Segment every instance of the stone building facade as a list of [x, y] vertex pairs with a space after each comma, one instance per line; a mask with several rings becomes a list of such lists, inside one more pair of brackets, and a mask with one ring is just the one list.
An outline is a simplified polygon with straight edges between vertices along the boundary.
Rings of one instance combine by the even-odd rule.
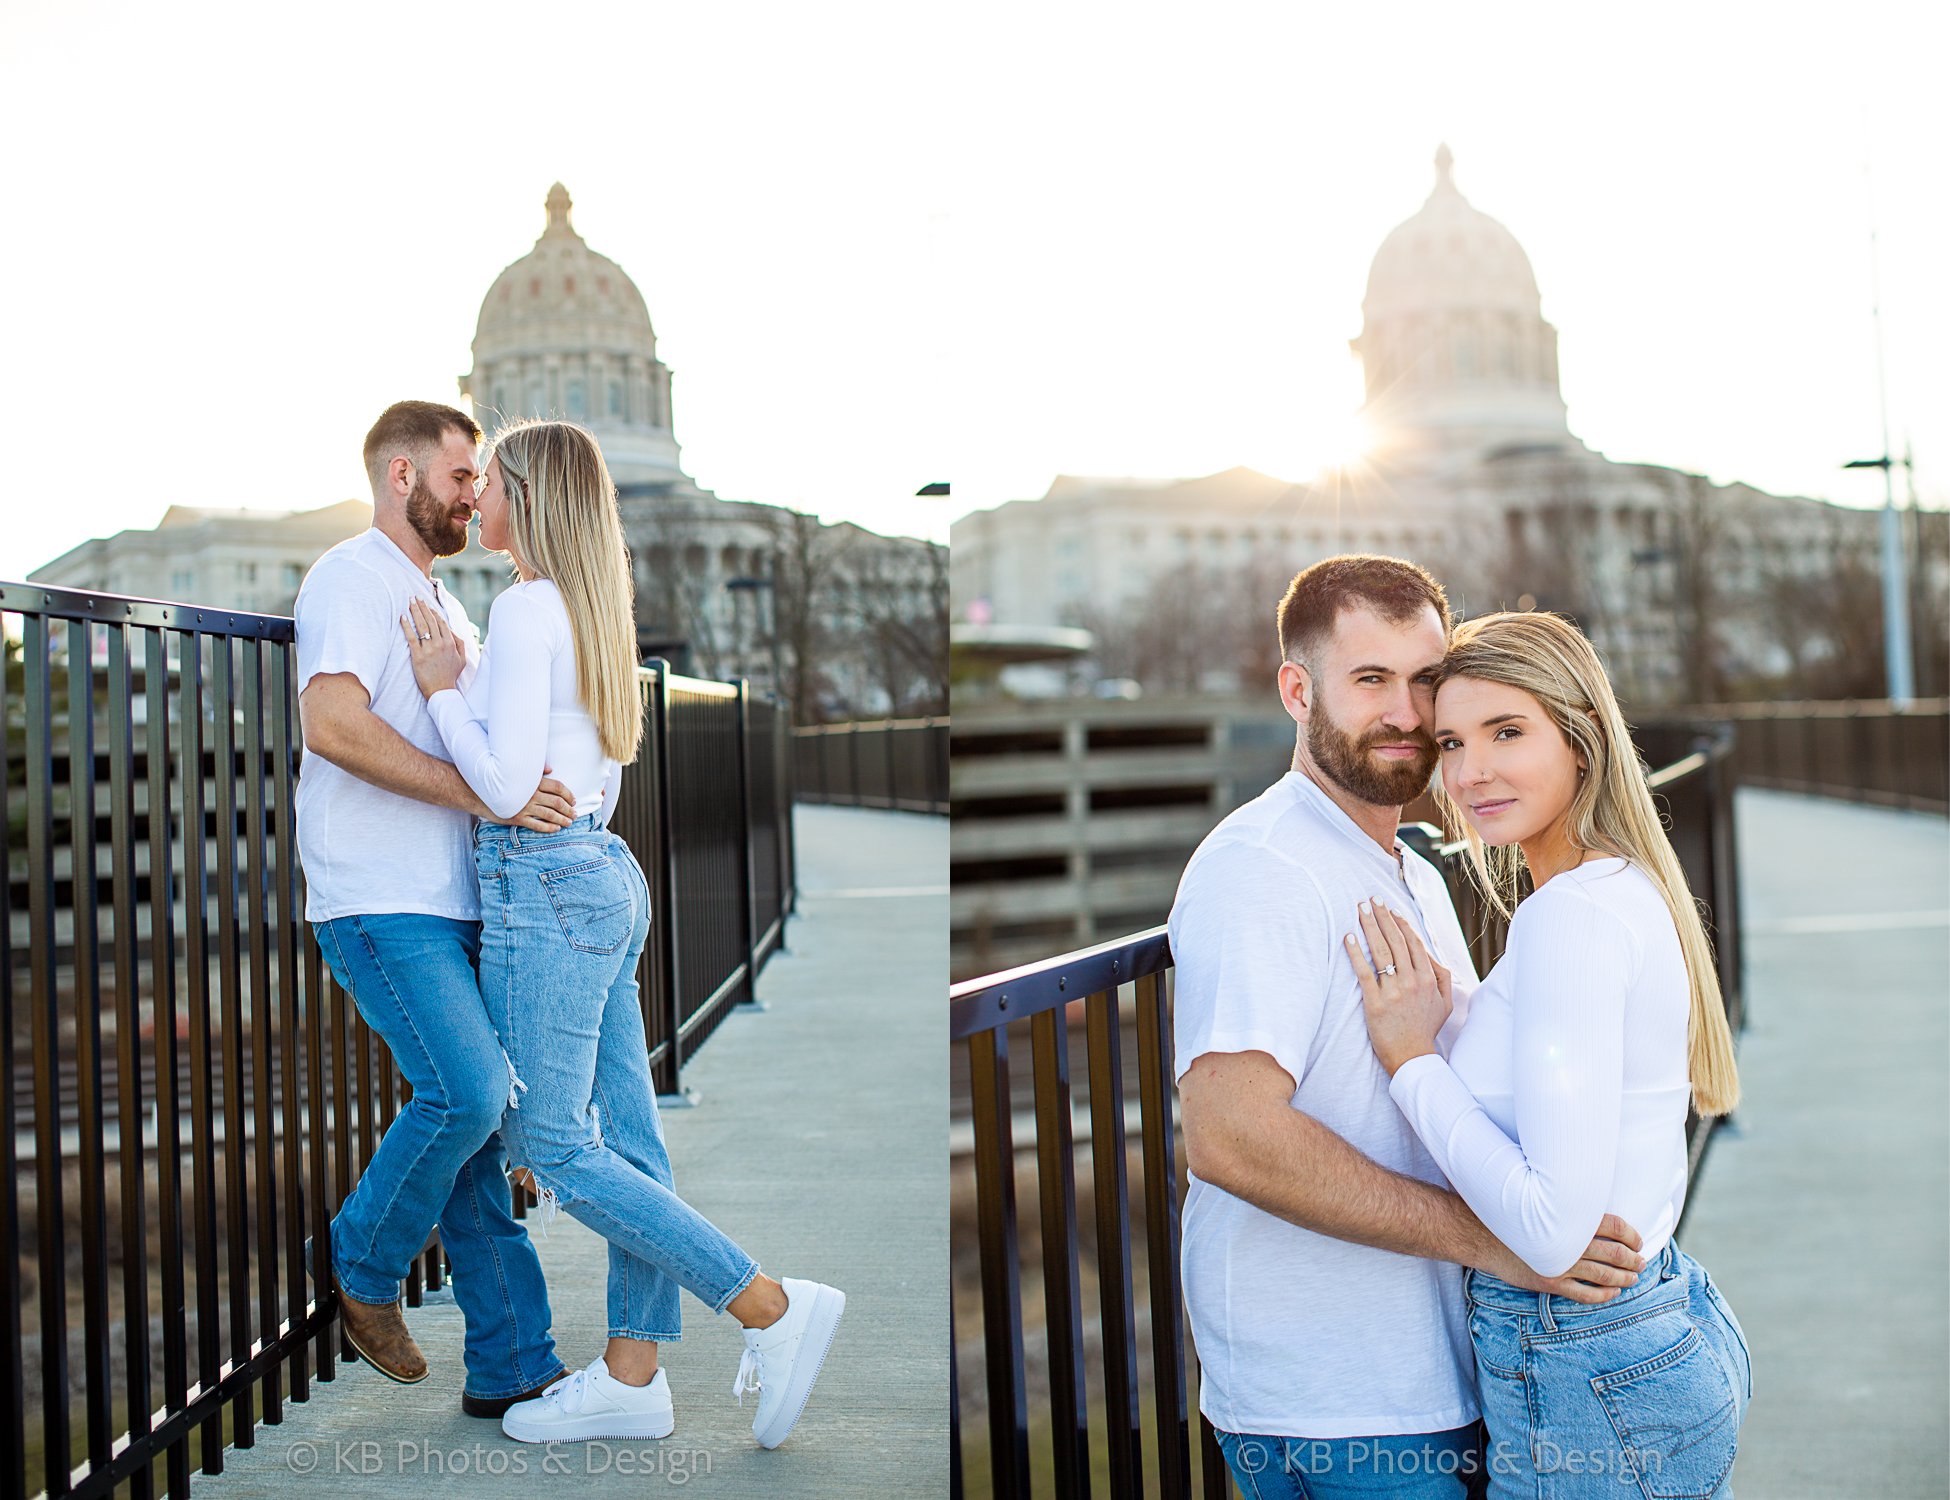
[[290, 614], [306, 570], [325, 550], [371, 525], [372, 506], [365, 501], [351, 500], [304, 512], [171, 506], [155, 528], [126, 530], [81, 544], [30, 575], [30, 580], [53, 587], [90, 590], [268, 614]]

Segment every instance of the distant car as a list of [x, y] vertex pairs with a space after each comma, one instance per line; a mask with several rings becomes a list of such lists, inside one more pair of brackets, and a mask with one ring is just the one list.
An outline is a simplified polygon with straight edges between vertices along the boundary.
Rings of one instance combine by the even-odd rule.
[[1091, 691], [1093, 698], [1104, 700], [1134, 701], [1143, 698], [1142, 684], [1136, 680], [1127, 678], [1105, 678], [1097, 680], [1092, 686]]

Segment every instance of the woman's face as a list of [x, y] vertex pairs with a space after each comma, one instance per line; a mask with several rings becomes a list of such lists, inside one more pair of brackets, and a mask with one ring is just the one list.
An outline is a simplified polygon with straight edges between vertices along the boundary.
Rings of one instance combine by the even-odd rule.
[[504, 476], [498, 458], [490, 459], [484, 485], [475, 503], [480, 519], [480, 543], [485, 550], [504, 553], [509, 547], [508, 524], [509, 504]]
[[1443, 683], [1437, 694], [1433, 729], [1444, 790], [1488, 846], [1535, 841], [1567, 816], [1579, 784], [1580, 760], [1576, 750], [1534, 696], [1518, 688], [1459, 676]]

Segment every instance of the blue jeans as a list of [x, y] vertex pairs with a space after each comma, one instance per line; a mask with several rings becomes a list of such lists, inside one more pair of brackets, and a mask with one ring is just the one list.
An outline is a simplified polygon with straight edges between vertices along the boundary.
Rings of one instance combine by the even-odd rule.
[[465, 1318], [466, 1389], [479, 1396], [496, 1397], [527, 1391], [564, 1372], [554, 1348], [546, 1286], [531, 1242], [512, 1212], [499, 1124], [508, 1093], [507, 1062], [480, 1000], [476, 971], [480, 929], [473, 923], [420, 914], [345, 916], [314, 927], [323, 958], [371, 1028], [383, 1038], [412, 1091], [330, 1228], [334, 1267], [342, 1291], [359, 1302], [391, 1303], [436, 1221], [454, 1272], [454, 1296]]
[[1480, 1427], [1475, 1425], [1437, 1433], [1329, 1439], [1217, 1433], [1218, 1441], [1240, 1491], [1249, 1500], [1343, 1500], [1347, 1497], [1386, 1497], [1390, 1500], [1461, 1500], [1480, 1493], [1483, 1468]]
[[1753, 1389], [1745, 1337], [1723, 1297], [1697, 1262], [1670, 1242], [1635, 1285], [1600, 1307], [1519, 1289], [1476, 1270], [1464, 1278], [1488, 1439], [1491, 1497], [1592, 1497], [1637, 1493], [1654, 1500], [1728, 1500], [1739, 1427]]
[[482, 905], [481, 996], [512, 1069], [517, 1101], [502, 1126], [514, 1158], [561, 1207], [609, 1241], [608, 1335], [663, 1342], [681, 1337], [680, 1284], [718, 1313], [758, 1274], [754, 1260], [676, 1194], [659, 1120], [635, 973], [649, 930], [649, 891], [628, 846], [589, 816], [549, 835], [486, 823], [476, 830], [475, 851]]

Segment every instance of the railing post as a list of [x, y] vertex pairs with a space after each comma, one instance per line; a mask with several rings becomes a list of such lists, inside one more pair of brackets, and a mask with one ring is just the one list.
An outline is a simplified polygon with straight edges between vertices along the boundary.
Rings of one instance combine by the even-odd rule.
[[90, 1470], [107, 1464], [113, 1439], [109, 1358], [103, 1097], [93, 718], [92, 625], [71, 619], [67, 632], [70, 849], [74, 935], [73, 992], [83, 1283], [82, 1289], [84, 1394]]
[[992, 1494], [1002, 1500], [1029, 1496], [1028, 1417], [1024, 1377], [1013, 1141], [1006, 1027], [997, 1026], [969, 1038], [971, 1101], [974, 1119], [983, 1319], [985, 1339]]
[[1087, 1382], [1078, 1255], [1069, 1028], [1065, 1006], [1036, 1013], [1030, 1021], [1033, 1071], [1039, 1196], [1039, 1250], [1043, 1268], [1053, 1457], [1058, 1495], [1088, 1495], [1091, 1464], [1087, 1420]]
[[786, 920], [792, 913], [794, 886], [792, 879], [792, 810], [798, 806], [798, 770], [792, 737], [792, 712], [782, 697], [774, 702], [770, 752], [778, 777], [778, 803], [771, 813], [778, 821], [778, 951], [786, 951]]
[[1089, 996], [1085, 1007], [1098, 1269], [1111, 1492], [1118, 1496], [1143, 1494], [1138, 1387], [1123, 1102], [1124, 1088], [1118, 987]]
[[[198, 1384], [207, 1390], [218, 1384], [221, 1355], [217, 1287], [217, 1233], [210, 1042], [207, 850], [205, 830], [202, 633], [186, 631], [179, 637], [179, 706], [182, 826], [184, 831], [184, 910], [191, 1081], [192, 1193], [195, 1215], [198, 1363]], [[199, 1428], [202, 1461], [205, 1473], [221, 1472], [222, 1424], [220, 1413], [213, 1410]], [[341, 1184], [341, 1199], [350, 1188], [349, 1180]]]
[[739, 887], [745, 954], [744, 1004], [756, 1006], [757, 950], [755, 865], [753, 857], [752, 741], [750, 719], [750, 682], [744, 678], [737, 678], [736, 725], [740, 827], [739, 851], [740, 875]]
[[[224, 1164], [227, 1240], [226, 1277], [231, 1364], [241, 1366], [251, 1353], [250, 1220], [242, 1013], [243, 972], [238, 940], [238, 842], [235, 637], [225, 632], [213, 637], [212, 685], [215, 711], [213, 724], [214, 796], [217, 821], [216, 859], [219, 969], [220, 1051], [223, 1090]], [[247, 1383], [229, 1402], [232, 1445], [245, 1449], [255, 1445], [257, 1390]]]
[[[14, 954], [12, 939], [12, 862], [14, 849], [9, 800], [13, 757], [4, 648], [0, 648], [0, 859], [6, 867], [0, 870], [0, 1128], [0, 1256], [8, 1267], [18, 1266], [21, 1262], [18, 1217], [19, 1166], [15, 1151], [17, 1111], [16, 1090]], [[29, 1493], [26, 1481], [25, 1390], [22, 1327], [23, 1298], [0, 1296], [0, 1455], [0, 1498], [22, 1500]]]
[[[305, 1100], [300, 1092], [299, 945], [303, 940], [302, 889], [296, 868], [292, 739], [294, 646], [281, 642], [271, 644], [271, 805], [278, 976], [277, 997], [281, 1051], [282, 1122], [285, 1134], [283, 1164], [289, 1203], [284, 1219], [285, 1308], [293, 1329], [302, 1327], [307, 1295], [303, 1250], [307, 1205], [302, 1191]], [[300, 1402], [310, 1397], [309, 1342], [300, 1338], [291, 1361], [293, 1399]]]
[[1702, 778], [1706, 801], [1704, 833], [1712, 882], [1709, 895], [1713, 907], [1714, 937], [1727, 1020], [1736, 1036], [1744, 1025], [1744, 996], [1740, 948], [1739, 895], [1735, 878], [1731, 780], [1726, 774], [1725, 753], [1709, 740], [1700, 742], [1707, 758]]
[[66, 1270], [58, 1078], [59, 1066], [60, 1003], [56, 992], [56, 921], [53, 814], [53, 724], [48, 621], [44, 615], [28, 614], [23, 621], [27, 830], [29, 862], [29, 944], [36, 1132], [41, 1139], [56, 1142], [57, 1150], [38, 1152], [35, 1207], [40, 1274], [40, 1319], [44, 1488], [49, 1497], [59, 1497], [70, 1490], [67, 1456], [71, 1451]]
[[1172, 1105], [1173, 1081], [1171, 1022], [1163, 973], [1141, 976], [1133, 986], [1137, 1010], [1140, 1112], [1153, 1364], [1153, 1393], [1157, 1440], [1159, 1494], [1188, 1497], [1191, 1492], [1190, 1434], [1188, 1429], [1183, 1330], [1184, 1312], [1180, 1284], [1181, 1229]]
[[653, 1072], [658, 1095], [677, 1095], [680, 1091], [680, 1057], [681, 1001], [678, 988], [680, 974], [676, 926], [675, 882], [677, 877], [674, 839], [672, 833], [672, 776], [670, 758], [668, 660], [656, 659], [649, 663], [655, 673], [651, 693], [650, 747], [654, 756], [654, 783], [657, 811], [658, 859], [663, 873], [655, 898], [657, 908], [652, 921], [652, 941], [657, 944], [657, 961], [663, 1007], [663, 1028], [669, 1043], [663, 1060]]
[[[142, 1125], [142, 1064], [137, 983], [134, 697], [128, 633], [122, 626], [108, 627], [107, 723], [110, 759], [111, 858], [114, 941], [118, 1146], [123, 1254], [124, 1359], [128, 1437], [138, 1443], [149, 1433], [153, 1403], [148, 1302], [149, 1273], [146, 1232], [129, 1233], [127, 1226], [146, 1226], [148, 1217], [145, 1187], [147, 1172]], [[144, 1500], [154, 1491], [148, 1468], [132, 1478], [133, 1493]], [[0, 1116], [0, 1128], [12, 1129], [12, 1115]]]

